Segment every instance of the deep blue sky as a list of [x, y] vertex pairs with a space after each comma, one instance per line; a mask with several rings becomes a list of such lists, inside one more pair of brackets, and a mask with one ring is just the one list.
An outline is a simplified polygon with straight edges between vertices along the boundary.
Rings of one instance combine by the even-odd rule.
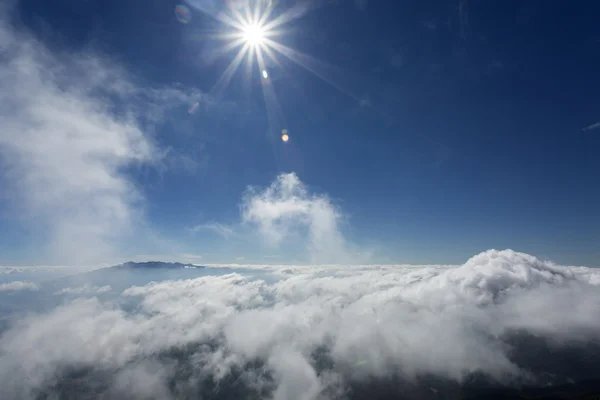
[[[326, 63], [314, 67], [337, 88], [285, 58], [270, 70], [280, 109], [278, 121], [268, 120], [257, 69], [249, 82], [237, 73], [218, 103], [189, 116], [186, 109], [175, 110], [156, 134], [158, 142], [197, 162], [192, 170], [179, 166], [163, 171], [132, 172], [146, 197], [148, 221], [164, 236], [199, 254], [219, 253], [206, 261], [229, 262], [239, 255], [252, 262], [262, 262], [259, 252], [227, 243], [213, 235], [188, 235], [187, 226], [207, 222], [233, 223], [239, 219], [239, 200], [247, 185], [267, 186], [279, 173], [293, 171], [314, 191], [328, 194], [349, 217], [344, 228], [351, 241], [377, 249], [374, 262], [459, 263], [476, 253], [491, 248], [510, 248], [569, 264], [600, 265], [600, 130], [581, 131], [585, 127], [600, 121], [600, 5], [593, 1], [572, 2], [547, 0], [501, 1], [340, 1], [323, 4], [281, 28], [286, 31], [277, 41]], [[208, 93], [233, 57], [233, 52], [210, 62], [222, 42], [210, 39], [206, 33], [222, 30], [224, 25], [194, 9], [190, 24], [177, 22], [173, 10], [177, 2], [162, 0], [22, 0], [18, 7], [20, 23], [32, 30], [52, 49], [77, 51], [89, 47], [123, 64], [142, 84], [151, 86], [176, 84]], [[278, 132], [288, 128], [292, 140], [285, 144], [278, 139]], [[276, 14], [296, 2], [280, 0]], [[8, 261], [20, 260], [21, 255], [14, 251]]]

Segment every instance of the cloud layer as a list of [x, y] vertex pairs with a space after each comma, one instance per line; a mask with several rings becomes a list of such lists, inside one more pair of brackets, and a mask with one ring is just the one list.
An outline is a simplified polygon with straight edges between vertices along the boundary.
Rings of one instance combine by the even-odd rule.
[[77, 295], [98, 294], [110, 292], [112, 290], [109, 285], [99, 286], [95, 286], [87, 284], [79, 287], [72, 287], [64, 288], [54, 293], [56, 295]]
[[[124, 290], [119, 301], [105, 303], [93, 298], [75, 300], [47, 313], [22, 319], [0, 337], [0, 384], [7, 399], [25, 399], [62, 390], [107, 393], [114, 398], [223, 398], [248, 392], [274, 399], [356, 399], [364, 385], [395, 379], [394, 385], [429, 384], [419, 399], [436, 394], [430, 388], [449, 391], [449, 386], [483, 381], [490, 385], [557, 384], [589, 378], [596, 371], [585, 363], [600, 361], [600, 297], [598, 273], [591, 269], [557, 266], [520, 252], [491, 250], [475, 256], [459, 267], [421, 267], [397, 266], [269, 268], [277, 279], [257, 280], [239, 273], [185, 280], [159, 282]], [[576, 351], [586, 351], [587, 357], [574, 357]]]
[[33, 291], [37, 291], [40, 287], [36, 284], [31, 282], [17, 281], [14, 281], [6, 283], [0, 283], [0, 292], [11, 292], [27, 290]]

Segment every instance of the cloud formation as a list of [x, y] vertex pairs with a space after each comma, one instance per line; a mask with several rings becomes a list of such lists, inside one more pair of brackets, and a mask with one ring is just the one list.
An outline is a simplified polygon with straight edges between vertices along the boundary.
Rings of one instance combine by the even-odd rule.
[[110, 292], [112, 290], [111, 286], [107, 285], [101, 286], [96, 286], [88, 284], [78, 287], [72, 287], [64, 288], [54, 293], [56, 295], [79, 295], [98, 294]]
[[595, 123], [583, 128], [582, 131], [588, 131], [598, 129], [600, 129], [600, 122], [596, 122], [598, 123]]
[[187, 95], [176, 89], [155, 89], [138, 87], [131, 76], [116, 63], [92, 53], [63, 53], [51, 52], [35, 38], [24, 32], [17, 32], [3, 17], [0, 21], [0, 46], [3, 56], [0, 62], [0, 81], [4, 82], [0, 96], [0, 161], [3, 181], [8, 185], [5, 191], [16, 215], [29, 222], [35, 233], [43, 236], [51, 257], [48, 261], [70, 264], [88, 264], [109, 259], [114, 256], [120, 240], [135, 231], [142, 223], [143, 196], [126, 171], [138, 166], [157, 163], [163, 156], [148, 134], [167, 109], [186, 101]]
[[[159, 282], [124, 290], [120, 302], [102, 302], [97, 299], [77, 299], [48, 313], [23, 318], [0, 338], [0, 384], [7, 399], [26, 399], [57, 392], [56, 381], [75, 395], [77, 390], [115, 393], [114, 398], [184, 398], [202, 396], [207, 399], [241, 395], [250, 391], [271, 399], [355, 399], [363, 386], [395, 378], [397, 390], [405, 396], [410, 385], [425, 382], [442, 392], [453, 384], [468, 385], [476, 379], [491, 385], [558, 384], [592, 377], [595, 370], [585, 364], [600, 361], [600, 295], [596, 270], [562, 267], [519, 252], [491, 250], [475, 256], [459, 267], [430, 266], [285, 267], [275, 280], [253, 279], [238, 273], [184, 280]], [[136, 300], [135, 312], [123, 309], [117, 304]], [[419, 398], [433, 397], [435, 393], [428, 388]], [[575, 351], [585, 351], [588, 357], [574, 357]], [[140, 385], [128, 385], [138, 378]]]
[[306, 240], [312, 263], [342, 263], [348, 261], [346, 246], [346, 242], [340, 229], [340, 224], [342, 217], [340, 210], [333, 204], [327, 196], [309, 193], [306, 187], [299, 179], [295, 173], [280, 174], [269, 187], [261, 191], [251, 187], [244, 196], [242, 204], [242, 219], [244, 223], [257, 228], [266, 243], [272, 246], [278, 246], [286, 239], [292, 237], [295, 241]]
[[27, 290], [31, 291], [35, 291], [39, 290], [39, 286], [34, 283], [22, 281], [15, 281], [11, 282], [5, 283], [0, 284], [0, 292], [11, 292]]
[[100, 268], [99, 266], [75, 266], [77, 267], [69, 266], [0, 266], [0, 276], [5, 275], [15, 275], [19, 274], [38, 275], [41, 273], [50, 273], [59, 276], [89, 272], [89, 271]]
[[212, 223], [199, 224], [189, 229], [191, 232], [210, 231], [220, 236], [225, 239], [229, 239], [235, 236], [236, 234], [235, 230], [232, 227], [225, 224], [214, 222], [210, 222]]

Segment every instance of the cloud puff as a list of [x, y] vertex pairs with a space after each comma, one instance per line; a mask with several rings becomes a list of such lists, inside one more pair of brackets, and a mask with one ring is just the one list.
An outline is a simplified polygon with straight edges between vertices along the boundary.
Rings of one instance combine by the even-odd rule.
[[80, 287], [72, 287], [64, 288], [54, 293], [56, 295], [76, 295], [97, 294], [106, 293], [112, 290], [111, 286], [107, 285], [101, 286], [97, 286], [86, 284]]
[[39, 290], [39, 286], [35, 283], [20, 281], [15, 281], [11, 282], [5, 283], [0, 284], [0, 292], [10, 292], [27, 290], [31, 291], [35, 291]]
[[[296, 267], [263, 282], [237, 273], [186, 280], [161, 282], [127, 289], [118, 303], [81, 298], [47, 313], [23, 318], [0, 338], [0, 384], [7, 399], [25, 399], [58, 390], [53, 384], [60, 381], [62, 390], [91, 390], [89, 385], [100, 385], [107, 390], [124, 390], [134, 377], [143, 376], [144, 387], [152, 387], [165, 398], [183, 398], [201, 395], [205, 398], [239, 397], [251, 390], [261, 398], [286, 399], [356, 399], [363, 385], [394, 379], [397, 392], [388, 394], [388, 398], [406, 394], [407, 385], [435, 382], [436, 390], [477, 381], [493, 385], [518, 385], [526, 382], [544, 385], [597, 377], [591, 364], [600, 361], [600, 293], [591, 281], [599, 273], [590, 269], [557, 266], [520, 252], [491, 250], [475, 256], [459, 267], [426, 266]], [[137, 300], [137, 307], [123, 309], [116, 304]], [[429, 387], [417, 399], [435, 395]], [[585, 351], [586, 357], [575, 356], [576, 351]]]
[[310, 194], [305, 186], [294, 173], [280, 174], [271, 185], [262, 191], [252, 188], [248, 190], [244, 197], [242, 205], [242, 219], [244, 223], [257, 227], [265, 241], [272, 246], [278, 246], [287, 238], [294, 236], [296, 240], [307, 231], [307, 247], [314, 263], [338, 263], [348, 261], [345, 240], [340, 229], [341, 213], [335, 205], [324, 195]]
[[0, 44], [3, 56], [0, 62], [0, 80], [3, 84], [0, 94], [0, 162], [3, 179], [10, 185], [5, 188], [16, 214], [29, 221], [38, 234], [43, 235], [53, 261], [70, 264], [89, 264], [111, 258], [121, 239], [140, 225], [143, 197], [126, 170], [139, 165], [156, 163], [163, 157], [148, 134], [167, 109], [186, 101], [188, 95], [176, 89], [155, 89], [138, 87], [131, 76], [114, 62], [91, 53], [52, 53], [33, 37], [21, 32], [17, 33], [3, 18], [0, 23]]

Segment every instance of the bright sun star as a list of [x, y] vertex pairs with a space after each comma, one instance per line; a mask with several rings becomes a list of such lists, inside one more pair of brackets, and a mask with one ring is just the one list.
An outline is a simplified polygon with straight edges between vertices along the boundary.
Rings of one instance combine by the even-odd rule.
[[253, 23], [245, 26], [243, 30], [243, 38], [246, 43], [251, 46], [259, 46], [264, 43], [265, 35], [265, 31], [259, 24]]

